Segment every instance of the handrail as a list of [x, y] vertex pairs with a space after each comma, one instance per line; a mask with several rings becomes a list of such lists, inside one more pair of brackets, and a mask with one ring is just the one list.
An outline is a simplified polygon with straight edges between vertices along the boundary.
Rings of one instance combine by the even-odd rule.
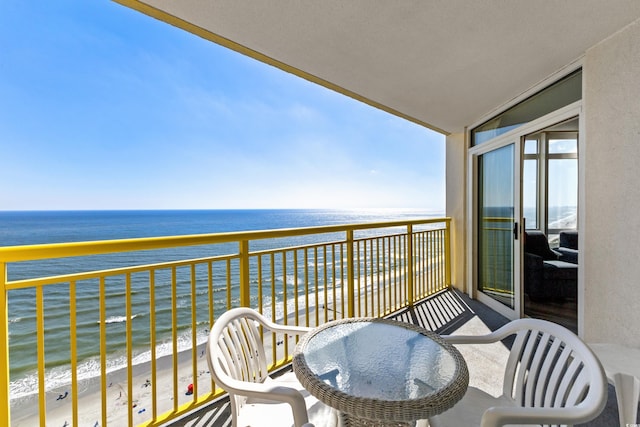
[[[124, 351], [126, 359], [124, 392], [128, 405], [124, 419], [130, 425], [156, 426], [210, 402], [222, 394], [222, 390], [199, 379], [198, 333], [204, 316], [209, 329], [220, 312], [235, 305], [252, 306], [264, 312], [270, 311], [272, 319], [314, 327], [334, 318], [362, 316], [385, 316], [450, 286], [450, 217], [413, 220], [193, 235], [0, 247], [0, 302], [4, 309], [0, 311], [0, 334], [5, 344], [0, 356], [0, 418], [0, 425], [11, 425], [10, 413], [9, 306], [11, 293], [35, 290], [36, 364], [39, 394], [37, 404], [40, 426], [48, 424], [46, 394], [49, 344], [45, 345], [48, 324], [45, 320], [49, 307], [45, 295], [49, 285], [61, 285], [68, 294], [69, 313], [66, 322], [69, 328], [70, 410], [70, 420], [76, 426], [82, 409], [78, 365], [82, 362], [78, 313], [84, 309], [81, 294], [94, 285], [97, 301], [96, 356], [100, 364], [99, 384], [96, 396], [100, 396], [101, 425], [107, 425], [107, 395], [111, 392], [106, 365], [109, 359], [107, 316], [112, 315], [113, 304], [108, 304], [107, 288], [115, 284], [125, 290], [120, 308], [126, 314]], [[50, 259], [56, 259], [229, 243], [237, 243], [237, 249], [226, 249], [224, 253], [115, 267], [37, 277], [8, 280], [8, 271], [13, 263]], [[134, 386], [134, 347], [139, 344], [133, 336], [134, 303], [140, 304], [148, 313], [149, 366], [151, 383], [150, 410], [142, 415], [132, 410], [133, 395], [138, 392]], [[171, 393], [173, 397], [170, 408], [162, 408], [157, 347], [159, 338], [158, 323], [170, 319]], [[191, 346], [184, 356], [190, 361], [189, 375], [193, 380], [193, 397], [186, 401], [180, 392], [179, 356], [185, 353], [178, 348], [179, 328], [188, 328]], [[277, 369], [290, 360], [295, 341], [276, 342], [275, 337], [264, 336], [271, 343], [271, 369]], [[311, 243], [251, 249], [250, 243], [258, 240], [317, 235], [328, 234]], [[178, 304], [180, 286], [185, 287], [190, 307], [184, 311]], [[405, 230], [383, 230], [361, 237], [357, 231], [397, 228]], [[134, 290], [140, 280], [146, 281], [137, 291], [139, 300], [134, 302]], [[224, 304], [214, 309], [214, 297], [219, 303], [220, 296], [224, 297]], [[276, 319], [276, 300], [283, 306]], [[282, 288], [275, 287], [282, 276]], [[160, 291], [167, 293], [161, 303]], [[345, 233], [337, 239], [332, 233]], [[443, 224], [437, 227], [416, 227]], [[202, 297], [207, 305], [202, 309]]]
[[89, 254], [94, 255], [122, 252], [127, 252], [189, 246], [193, 246], [236, 242], [246, 240], [259, 240], [349, 231], [396, 227], [400, 226], [449, 222], [450, 218], [380, 222], [360, 224], [337, 225], [250, 231], [190, 235], [124, 239], [64, 243], [42, 244], [19, 246], [8, 246], [0, 247], [0, 262], [12, 262], [81, 256]]

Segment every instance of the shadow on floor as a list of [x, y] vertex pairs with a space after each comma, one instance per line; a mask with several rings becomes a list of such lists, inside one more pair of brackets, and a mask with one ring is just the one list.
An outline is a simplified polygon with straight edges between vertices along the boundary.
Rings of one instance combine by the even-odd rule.
[[451, 333], [476, 316], [490, 329], [494, 330], [508, 322], [507, 318], [490, 309], [477, 301], [471, 299], [466, 295], [460, 292], [446, 290], [419, 302], [412, 307], [403, 310], [388, 317], [415, 324], [443, 335]]

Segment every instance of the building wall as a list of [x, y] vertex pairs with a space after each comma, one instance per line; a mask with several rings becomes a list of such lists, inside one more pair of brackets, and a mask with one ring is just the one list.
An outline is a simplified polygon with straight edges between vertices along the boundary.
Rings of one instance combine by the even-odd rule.
[[466, 279], [466, 265], [465, 258], [466, 222], [465, 210], [466, 198], [466, 145], [463, 133], [447, 135], [446, 140], [446, 215], [452, 218], [451, 227], [452, 282], [453, 286], [462, 291], [467, 292]]
[[584, 288], [582, 311], [582, 334], [588, 342], [606, 341], [640, 347], [640, 242], [640, 20], [636, 22], [586, 51], [583, 70], [584, 140], [583, 164], [584, 168], [584, 210], [581, 214], [581, 262], [584, 266], [582, 280]]

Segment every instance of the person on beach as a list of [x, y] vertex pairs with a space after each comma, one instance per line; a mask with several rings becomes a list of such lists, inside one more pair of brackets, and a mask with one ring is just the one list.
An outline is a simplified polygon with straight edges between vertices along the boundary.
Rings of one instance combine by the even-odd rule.
[[193, 393], [193, 384], [189, 384], [187, 388], [187, 393], [186, 391], [185, 395], [192, 395]]
[[57, 398], [56, 400], [61, 400], [67, 397], [68, 395], [68, 391], [65, 391], [64, 395], [60, 394]]

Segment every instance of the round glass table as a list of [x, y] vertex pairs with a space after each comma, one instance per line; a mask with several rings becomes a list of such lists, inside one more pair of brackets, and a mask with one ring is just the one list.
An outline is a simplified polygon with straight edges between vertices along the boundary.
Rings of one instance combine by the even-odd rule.
[[425, 419], [449, 409], [465, 395], [469, 380], [466, 363], [458, 350], [434, 333], [413, 324], [386, 319], [356, 318], [329, 322], [303, 336], [295, 348], [293, 359], [293, 368], [298, 379], [309, 392], [321, 401], [339, 411], [344, 426], [397, 426], [414, 425], [416, 420]]

